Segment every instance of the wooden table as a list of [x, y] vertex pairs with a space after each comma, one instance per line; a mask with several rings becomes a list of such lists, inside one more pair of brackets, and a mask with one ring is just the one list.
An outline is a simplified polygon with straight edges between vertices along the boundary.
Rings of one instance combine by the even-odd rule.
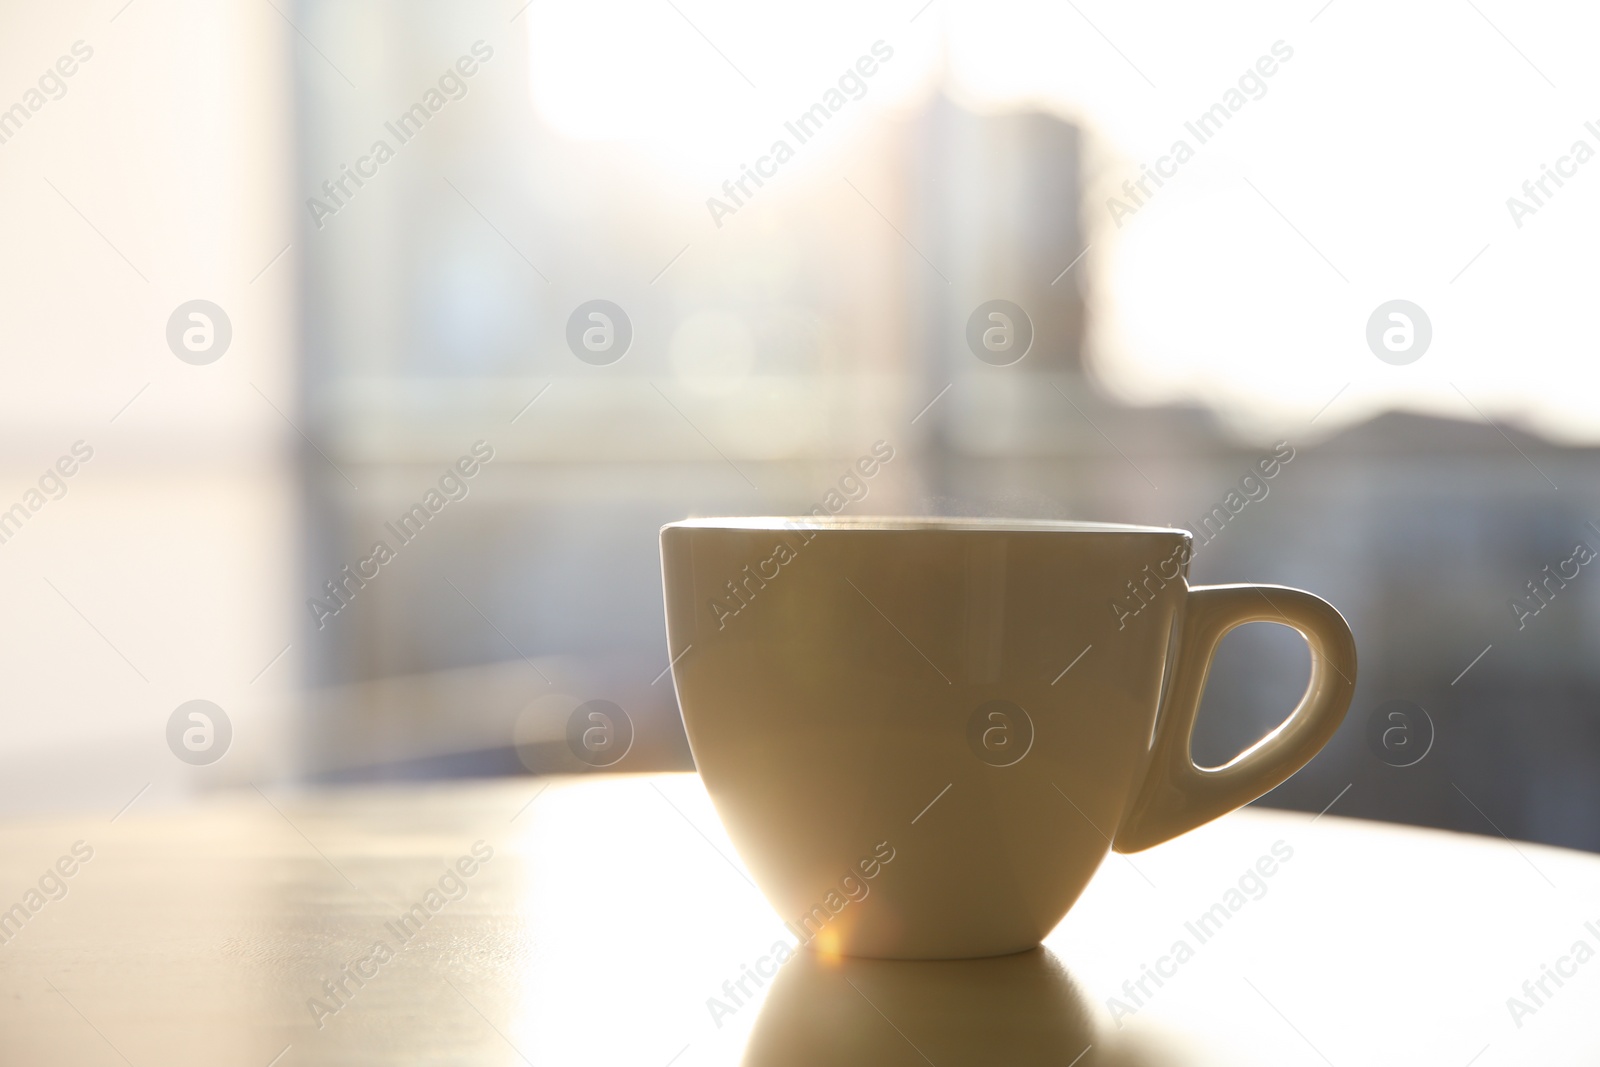
[[[167, 812], [133, 808], [115, 818], [14, 823], [0, 830], [0, 909], [0, 970], [0, 1063], [68, 1065], [548, 1064], [698, 1067], [715, 1064], [1181, 1064], [1490, 1065], [1600, 1063], [1600, 963], [1573, 948], [1600, 951], [1600, 857], [1544, 847], [1348, 820], [1261, 811], [1241, 812], [1142, 855], [1111, 858], [1043, 951], [996, 960], [949, 963], [832, 962], [807, 953], [775, 969], [772, 946], [790, 940], [741, 867], [694, 775], [500, 781], [297, 795], [266, 788]], [[744, 967], [777, 973], [758, 988]]]

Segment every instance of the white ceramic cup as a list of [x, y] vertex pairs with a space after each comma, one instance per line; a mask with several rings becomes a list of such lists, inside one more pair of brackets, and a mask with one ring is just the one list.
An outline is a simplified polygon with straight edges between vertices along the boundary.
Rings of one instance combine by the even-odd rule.
[[[699, 519], [670, 524], [661, 533], [669, 651], [686, 731], [699, 772], [734, 843], [769, 900], [800, 940], [823, 951], [882, 958], [953, 958], [997, 955], [1033, 948], [1060, 921], [1110, 850], [1142, 851], [1247, 803], [1284, 781], [1316, 754], [1336, 730], [1350, 704], [1356, 671], [1354, 639], [1339, 612], [1313, 594], [1275, 585], [1187, 586], [1190, 535], [1182, 530], [1069, 522], [808, 518]], [[1306, 693], [1281, 726], [1223, 767], [1201, 768], [1190, 757], [1190, 738], [1212, 656], [1227, 631], [1255, 620], [1282, 623], [1302, 633], [1311, 649], [1311, 674]]]

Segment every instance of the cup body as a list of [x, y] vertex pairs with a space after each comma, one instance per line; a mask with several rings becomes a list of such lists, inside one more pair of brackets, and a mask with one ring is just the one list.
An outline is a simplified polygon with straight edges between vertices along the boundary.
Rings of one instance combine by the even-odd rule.
[[1188, 535], [1185, 531], [1079, 523], [807, 518], [690, 520], [663, 528], [662, 547], [669, 643], [678, 697], [695, 762], [731, 838], [770, 902], [800, 940], [826, 951], [881, 958], [953, 958], [997, 955], [1031, 948], [1059, 923], [1106, 855], [1145, 769], [1187, 589]]

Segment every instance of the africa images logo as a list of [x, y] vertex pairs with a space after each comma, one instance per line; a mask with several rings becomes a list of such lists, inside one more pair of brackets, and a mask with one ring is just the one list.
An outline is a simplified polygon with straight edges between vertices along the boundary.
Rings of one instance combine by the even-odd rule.
[[171, 313], [166, 328], [166, 339], [170, 350], [181, 360], [192, 365], [201, 366], [214, 362], [226, 352], [231, 342], [232, 332], [231, 322], [225, 311], [218, 305], [208, 300], [196, 299], [180, 305]]
[[[799, 552], [818, 535], [800, 521], [784, 523], [784, 529], [794, 535], [794, 542], [781, 538], [777, 540], [770, 555], [744, 567], [741, 572], [725, 582], [726, 594], [709, 598], [710, 609], [717, 622], [719, 631], [727, 627], [728, 619], [735, 617], [752, 604], [760, 592], [781, 575], [782, 569], [799, 558]], [[870, 454], [859, 457], [855, 463], [807, 514], [823, 518], [840, 513], [848, 504], [865, 499], [871, 490], [868, 483], [896, 454], [893, 446], [883, 439], [873, 443]]]
[[1294, 49], [1282, 39], [1270, 45], [1270, 55], [1263, 55], [1237, 79], [1236, 86], [1226, 90], [1220, 99], [1193, 120], [1184, 122], [1184, 130], [1196, 140], [1193, 146], [1183, 136], [1175, 139], [1168, 153], [1157, 158], [1154, 165], [1140, 164], [1140, 177], [1122, 182], [1122, 198], [1114, 195], [1107, 199], [1107, 208], [1113, 222], [1120, 230], [1126, 218], [1135, 214], [1151, 200], [1167, 180], [1177, 177], [1180, 167], [1196, 156], [1196, 145], [1203, 145], [1218, 135], [1234, 115], [1242, 111], [1250, 101], [1262, 99], [1268, 92], [1267, 80], [1276, 74], [1294, 55]]
[[570, 351], [580, 360], [591, 365], [602, 366], [617, 362], [625, 355], [631, 344], [633, 333], [631, 321], [625, 311], [614, 302], [603, 299], [594, 299], [578, 306], [570, 315], [566, 327], [565, 336]]
[[[820, 100], [783, 127], [801, 146], [817, 135], [834, 115], [844, 109], [849, 99], [860, 101], [868, 91], [867, 80], [894, 56], [894, 50], [884, 40], [877, 40], [870, 47], [871, 55], [863, 55], [837, 79], [836, 87], [827, 89]], [[750, 182], [758, 188], [765, 184], [763, 179], [777, 176], [779, 167], [795, 157], [795, 148], [785, 138], [778, 138], [771, 145], [768, 153], [757, 158], [754, 167], [741, 164], [741, 175], [723, 183], [721, 191], [725, 199], [709, 197], [706, 204], [712, 220], [721, 229], [724, 217], [736, 213], [754, 194]]]
[[230, 746], [233, 734], [230, 718], [222, 708], [211, 701], [196, 698], [178, 706], [169, 717], [166, 729], [166, 738], [169, 749], [179, 760], [194, 766], [210, 765], [223, 757]]
[[326, 219], [341, 212], [365, 184], [380, 173], [380, 167], [395, 158], [398, 148], [416, 137], [427, 123], [450, 102], [462, 99], [469, 93], [468, 81], [494, 56], [494, 49], [481, 39], [471, 45], [471, 55], [462, 55], [437, 78], [437, 87], [429, 85], [420, 98], [392, 121], [385, 121], [384, 126], [395, 142], [392, 146], [386, 138], [380, 137], [374, 140], [367, 153], [356, 158], [353, 166], [341, 163], [335, 176], [323, 181], [321, 191], [326, 199], [311, 197], [306, 200], [306, 206], [317, 229], [324, 229]]

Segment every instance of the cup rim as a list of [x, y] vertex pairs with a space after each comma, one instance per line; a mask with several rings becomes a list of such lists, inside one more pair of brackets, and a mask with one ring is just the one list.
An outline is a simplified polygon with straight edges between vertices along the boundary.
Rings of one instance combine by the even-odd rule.
[[833, 516], [800, 515], [796, 516], [737, 516], [688, 518], [663, 525], [661, 531], [677, 529], [749, 530], [770, 531], [793, 530], [871, 532], [900, 532], [918, 530], [953, 532], [1020, 533], [1071, 533], [1171, 535], [1192, 539], [1191, 531], [1179, 528], [1074, 520], [920, 516]]

